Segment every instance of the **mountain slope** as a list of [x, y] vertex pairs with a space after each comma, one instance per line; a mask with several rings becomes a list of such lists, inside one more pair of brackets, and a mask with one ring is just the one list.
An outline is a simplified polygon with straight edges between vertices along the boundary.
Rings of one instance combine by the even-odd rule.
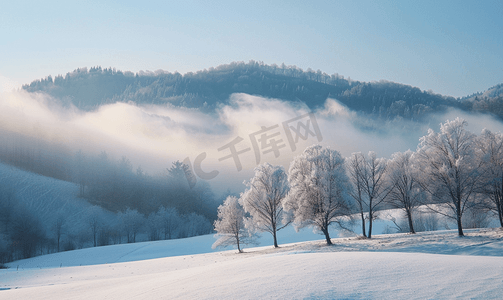
[[90, 203], [83, 199], [77, 197], [79, 188], [76, 184], [32, 173], [1, 163], [0, 164], [0, 197], [12, 194], [14, 203], [9, 203], [8, 198], [2, 198], [0, 202], [1, 209], [7, 209], [3, 206], [11, 206], [13, 215], [18, 215], [18, 217], [31, 217], [35, 216], [40, 221], [41, 229], [49, 238], [54, 238], [55, 232], [54, 226], [58, 218], [62, 217], [65, 221], [65, 226], [64, 236], [76, 236], [89, 229], [89, 225], [88, 221], [89, 213], [95, 213], [96, 210], [110, 219], [114, 214], [97, 207], [93, 207]]
[[232, 93], [244, 93], [296, 102], [300, 101], [312, 108], [323, 106], [328, 97], [335, 98], [353, 110], [386, 119], [394, 118], [398, 116], [410, 119], [419, 119], [429, 112], [444, 110], [448, 107], [461, 107], [460, 102], [453, 98], [427, 92], [411, 86], [385, 81], [366, 83], [351, 80], [337, 74], [329, 75], [320, 71], [315, 72], [309, 69], [305, 71], [294, 66], [271, 66], [252, 61], [248, 63], [233, 63], [194, 73], [182, 74], [159, 71], [155, 73], [140, 73], [136, 74], [98, 67], [78, 69], [64, 76], [50, 77], [36, 81], [22, 87], [29, 92], [44, 92], [67, 104], [72, 104], [83, 110], [91, 110], [101, 105], [118, 101], [127, 102], [131, 101], [138, 104], [172, 104], [178, 106], [207, 109], [213, 109], [220, 103], [228, 103], [229, 97]]
[[482, 93], [477, 93], [470, 96], [466, 97], [461, 100], [461, 105], [467, 110], [479, 112], [490, 113], [502, 119], [503, 113], [503, 84], [499, 84], [490, 88], [486, 91]]

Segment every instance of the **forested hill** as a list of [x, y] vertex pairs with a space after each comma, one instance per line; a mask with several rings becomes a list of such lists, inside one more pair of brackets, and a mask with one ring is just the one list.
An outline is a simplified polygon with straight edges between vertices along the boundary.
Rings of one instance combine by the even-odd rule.
[[487, 112], [495, 112], [499, 117], [503, 117], [502, 100], [503, 93], [502, 88], [497, 86], [483, 94], [478, 94], [462, 99], [457, 99], [423, 91], [418, 88], [396, 83], [383, 81], [370, 83], [355, 81], [337, 74], [329, 75], [320, 71], [303, 70], [295, 66], [271, 65], [251, 61], [247, 63], [231, 63], [195, 73], [180, 74], [161, 71], [133, 73], [98, 67], [78, 69], [64, 76], [48, 77], [22, 87], [29, 92], [43, 91], [65, 103], [72, 103], [80, 109], [92, 110], [103, 104], [118, 102], [133, 102], [139, 104], [161, 104], [170, 103], [177, 106], [204, 108], [210, 110], [216, 107], [220, 103], [226, 103], [232, 93], [242, 93], [305, 103], [311, 108], [322, 106], [328, 97], [335, 98], [353, 110], [371, 115], [378, 118], [391, 119], [398, 116], [409, 119], [419, 119], [429, 112], [440, 111], [450, 107]]
[[467, 97], [461, 99], [462, 104], [463, 104], [465, 109], [470, 111], [487, 112], [497, 116], [501, 119], [503, 119], [503, 83], [492, 87], [482, 93], [477, 93]]

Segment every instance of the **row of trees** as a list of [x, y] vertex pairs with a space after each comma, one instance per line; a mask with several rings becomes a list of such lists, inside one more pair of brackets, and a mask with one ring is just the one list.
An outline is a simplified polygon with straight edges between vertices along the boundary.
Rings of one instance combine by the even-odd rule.
[[129, 208], [115, 215], [115, 218], [108, 219], [105, 214], [96, 207], [95, 210], [90, 213], [87, 220], [91, 235], [91, 240], [94, 247], [113, 244], [128, 243], [133, 243], [147, 240], [152, 241], [182, 238], [206, 234], [209, 234], [212, 230], [211, 222], [206, 217], [197, 214], [193, 212], [189, 214], [180, 214], [176, 208], [170, 207], [160, 207], [158, 211], [153, 212], [146, 216], [134, 209]]
[[82, 213], [84, 215], [79, 220], [71, 219], [60, 213], [52, 222], [48, 223], [41, 220], [35, 212], [26, 207], [19, 204], [14, 194], [0, 190], [0, 264], [13, 260], [27, 258], [42, 254], [76, 249], [85, 247], [100, 246], [124, 243], [132, 243], [148, 240], [153, 241], [188, 237], [207, 234], [213, 231], [211, 221], [205, 217], [196, 213], [182, 214], [174, 207], [162, 207], [146, 216], [134, 209], [129, 208], [116, 214], [109, 212], [97, 206], [92, 206]]
[[134, 168], [130, 160], [126, 157], [115, 158], [104, 151], [98, 154], [81, 151], [73, 152], [63, 144], [1, 131], [0, 136], [0, 161], [37, 174], [79, 184], [79, 197], [113, 212], [122, 211], [129, 207], [147, 215], [157, 210], [162, 206], [166, 207], [170, 206], [175, 207], [183, 214], [197, 213], [213, 220], [216, 216], [216, 209], [218, 205], [208, 183], [204, 181], [198, 181], [194, 187], [189, 187], [188, 178], [193, 175], [182, 162], [176, 161], [163, 173], [150, 175], [143, 171], [141, 166]]
[[218, 239], [213, 247], [237, 243], [238, 248], [258, 231], [272, 233], [275, 248], [277, 244], [276, 232], [292, 222], [297, 228], [312, 226], [324, 234], [327, 244], [331, 244], [328, 227], [335, 223], [344, 229], [351, 230], [350, 225], [356, 218], [361, 220], [363, 237], [372, 238], [372, 225], [383, 208], [395, 208], [403, 210], [410, 233], [415, 233], [415, 217], [420, 206], [425, 206], [431, 211], [450, 218], [456, 222], [459, 236], [463, 236], [463, 216], [468, 210], [473, 215], [492, 211], [497, 215], [503, 228], [503, 134], [484, 130], [480, 137], [466, 130], [467, 122], [458, 118], [441, 124], [439, 133], [431, 130], [420, 141], [417, 151], [397, 152], [390, 159], [380, 158], [372, 151], [367, 155], [356, 153], [345, 159], [337, 151], [317, 145], [309, 147], [291, 162], [288, 175], [282, 167], [265, 164], [257, 167], [253, 177], [240, 197], [228, 197], [218, 211], [218, 219], [214, 224]]
[[[200, 181], [193, 187], [189, 186], [189, 179], [192, 174], [186, 165], [178, 161], [174, 162], [164, 173], [152, 176], [146, 173], [139, 167], [134, 169], [128, 158], [113, 159], [105, 152], [95, 155], [79, 151], [74, 154], [63, 146], [41, 140], [31, 140], [27, 137], [13, 134], [0, 134], [0, 160], [29, 171], [46, 176], [76, 183], [79, 187], [78, 196], [93, 204], [93, 208], [84, 211], [78, 216], [65, 216], [65, 206], [48, 216], [46, 205], [53, 205], [42, 201], [33, 206], [31, 199], [25, 199], [21, 197], [38, 197], [15, 189], [25, 189], [20, 185], [7, 186], [0, 181], [0, 262], [35, 256], [40, 254], [85, 247], [136, 241], [139, 234], [141, 240], [185, 237], [210, 233], [212, 229], [212, 221], [216, 219], [216, 209], [219, 204], [215, 198], [208, 183]], [[172, 226], [164, 225], [163, 210], [170, 210], [173, 217]], [[44, 208], [45, 212], [40, 212], [39, 208]]]
[[123, 157], [117, 161], [110, 160], [104, 151], [99, 156], [86, 155], [79, 150], [74, 157], [73, 181], [79, 184], [81, 197], [86, 199], [92, 203], [103, 207], [108, 210], [116, 212], [122, 211], [128, 208], [135, 209], [146, 215], [156, 211], [162, 206], [167, 207], [174, 207], [183, 214], [189, 214], [193, 212], [211, 219], [217, 218], [215, 213], [217, 205], [210, 187], [208, 183], [201, 181], [191, 188], [188, 181], [192, 174], [186, 165], [179, 161], [174, 161], [164, 174], [152, 176], [144, 172], [141, 167], [134, 169], [129, 159]]

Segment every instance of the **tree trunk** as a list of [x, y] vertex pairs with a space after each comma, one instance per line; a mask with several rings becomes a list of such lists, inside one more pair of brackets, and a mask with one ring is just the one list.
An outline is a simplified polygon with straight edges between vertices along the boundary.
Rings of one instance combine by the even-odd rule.
[[372, 211], [373, 210], [369, 209], [369, 226], [368, 237], [370, 240], [372, 233], [372, 222], [373, 216]]
[[239, 254], [240, 253], [242, 253], [242, 250], [240, 248], [240, 244], [239, 237], [236, 237], [237, 246]]
[[324, 233], [326, 239], [327, 245], [332, 245], [332, 244], [329, 234], [328, 228], [323, 228], [325, 229], [322, 229], [323, 234]]
[[498, 212], [500, 224], [501, 227], [503, 227], [503, 208], [500, 206], [502, 206], [501, 203], [498, 207]]
[[457, 219], [458, 235], [459, 237], [464, 236], [463, 230], [462, 227], [461, 214], [459, 210], [458, 210], [456, 218]]
[[[500, 224], [501, 227], [503, 227], [503, 199], [499, 198], [495, 198], [499, 200], [496, 201], [497, 208]], [[494, 196], [497, 197], [499, 197], [499, 195]]]
[[411, 211], [408, 208], [407, 210], [407, 214], [409, 225], [410, 233], [414, 234], [416, 233], [413, 226], [413, 223]]
[[362, 233], [364, 237], [367, 237], [366, 232], [365, 224], [365, 220], [364, 215], [362, 210], [361, 214], [362, 224]]
[[277, 237], [276, 229], [275, 231], [274, 229], [273, 235], [274, 243], [274, 247], [277, 248], [278, 248]]

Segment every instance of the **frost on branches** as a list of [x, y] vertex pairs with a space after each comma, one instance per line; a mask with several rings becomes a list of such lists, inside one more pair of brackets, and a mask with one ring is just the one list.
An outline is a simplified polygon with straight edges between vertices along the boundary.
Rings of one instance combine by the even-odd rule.
[[285, 209], [293, 212], [294, 222], [297, 228], [308, 226], [313, 226], [324, 234], [328, 245], [332, 244], [329, 234], [329, 226], [333, 223], [337, 223], [341, 226], [345, 217], [349, 216], [351, 212], [351, 206], [347, 196], [348, 186], [348, 180], [344, 166], [344, 161], [339, 152], [317, 145], [308, 148], [291, 163], [289, 171], [289, 181], [291, 189], [284, 203]]
[[242, 252], [241, 245], [247, 244], [251, 244], [254, 242], [255, 236], [248, 231], [244, 224], [245, 216], [245, 212], [237, 197], [233, 196], [228, 196], [222, 205], [218, 206], [218, 218], [214, 223], [214, 227], [217, 232], [215, 236], [217, 240], [212, 246], [213, 249], [220, 247], [224, 247], [232, 245], [236, 245], [239, 252]]
[[464, 128], [468, 124], [465, 120], [458, 118], [452, 121], [447, 121], [441, 125], [440, 132], [437, 133], [430, 129], [427, 135], [422, 138], [417, 152], [421, 162], [421, 177], [420, 182], [424, 189], [439, 203], [446, 203], [452, 211], [453, 215], [445, 215], [456, 220], [458, 229], [459, 236], [463, 236], [462, 221], [462, 216], [465, 211], [475, 204], [476, 197], [476, 193], [483, 178], [482, 173], [482, 162], [476, 146], [476, 136]]
[[387, 201], [393, 208], [402, 209], [407, 217], [409, 229], [410, 233], [415, 233], [413, 218], [418, 207], [424, 202], [425, 194], [419, 183], [418, 178], [419, 177], [417, 156], [411, 151], [409, 150], [405, 152], [398, 152], [393, 154], [388, 167], [388, 178], [391, 189]]
[[481, 187], [480, 192], [488, 198], [483, 207], [489, 210], [495, 212], [499, 220], [500, 226], [503, 227], [503, 134], [499, 133], [494, 133], [486, 129], [484, 129], [478, 141], [479, 148], [482, 152], [483, 165], [485, 166], [483, 174], [483, 184]]
[[248, 188], [241, 197], [245, 211], [249, 213], [252, 217], [248, 219], [248, 227], [261, 232], [269, 232], [273, 237], [274, 243], [274, 247], [278, 247], [276, 232], [290, 224], [285, 216], [283, 206], [283, 202], [289, 190], [288, 179], [283, 167], [279, 166], [273, 166], [267, 163], [255, 167], [255, 174], [249, 183], [247, 183]]
[[[390, 191], [390, 187], [386, 181], [388, 166], [388, 161], [383, 158], [377, 158], [376, 153], [370, 150], [366, 158], [361, 152], [353, 153], [348, 162], [348, 168], [353, 186], [351, 195], [358, 205], [359, 212], [362, 222], [362, 229], [363, 235], [371, 239], [373, 221], [378, 217], [377, 213], [384, 203]], [[365, 232], [365, 223], [367, 219], [369, 221], [368, 236]]]

